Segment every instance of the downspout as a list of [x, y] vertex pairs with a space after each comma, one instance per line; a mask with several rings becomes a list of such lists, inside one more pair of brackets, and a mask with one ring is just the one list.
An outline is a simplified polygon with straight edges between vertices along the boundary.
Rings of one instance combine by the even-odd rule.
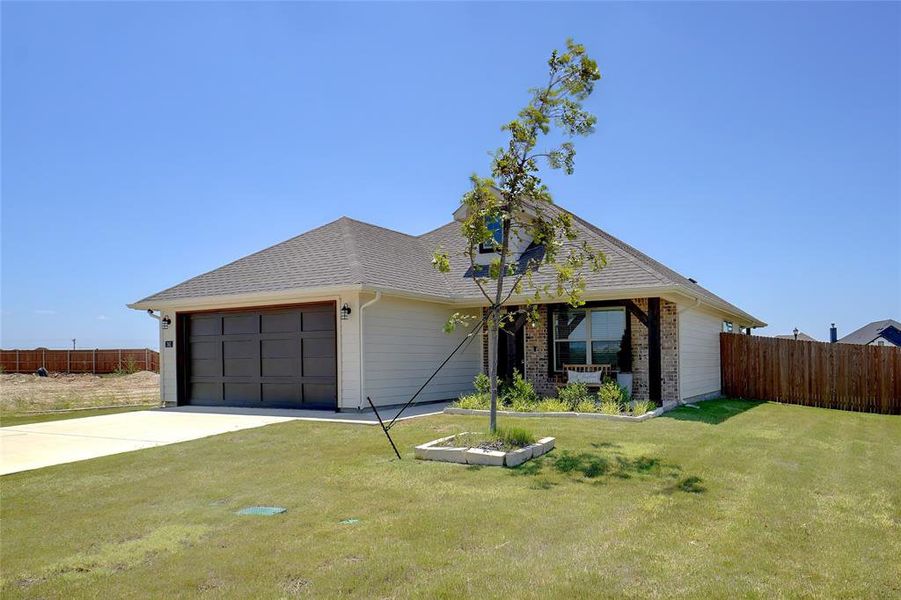
[[374, 304], [380, 300], [382, 296], [382, 291], [375, 291], [375, 297], [364, 304], [360, 306], [358, 323], [359, 331], [359, 370], [360, 394], [358, 410], [362, 411], [363, 407], [365, 388], [364, 349], [363, 326], [363, 321], [364, 309]]
[[160, 375], [160, 402], [161, 406], [165, 406], [163, 375], [164, 366], [163, 353], [163, 338], [162, 329], [160, 321], [161, 321], [162, 311], [160, 311], [160, 316], [154, 313], [153, 309], [149, 309], [145, 312], [151, 317], [158, 321], [158, 338]]

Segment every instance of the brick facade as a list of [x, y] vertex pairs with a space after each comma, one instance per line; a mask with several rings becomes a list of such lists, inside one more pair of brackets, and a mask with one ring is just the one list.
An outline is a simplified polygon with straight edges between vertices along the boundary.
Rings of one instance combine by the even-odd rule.
[[[524, 335], [525, 347], [524, 352], [525, 376], [533, 385], [538, 393], [545, 396], [556, 395], [557, 383], [564, 380], [562, 375], [549, 375], [549, 371], [548, 310], [546, 304], [538, 307], [538, 322], [534, 325], [526, 324]], [[661, 370], [662, 378], [661, 393], [663, 402], [678, 401], [679, 397], [678, 315], [676, 303], [661, 299]], [[649, 396], [648, 339], [647, 328], [633, 315], [629, 313], [631, 333], [632, 361], [632, 397], [637, 400], [646, 400]], [[641, 310], [647, 312], [648, 303], [646, 298], [631, 299]], [[483, 367], [487, 373], [487, 335], [483, 335]]]
[[661, 398], [663, 402], [679, 402], [679, 360], [678, 319], [677, 304], [661, 299], [660, 313], [661, 329], [661, 373], [662, 377]]
[[525, 345], [524, 358], [525, 378], [531, 382], [538, 393], [544, 396], [552, 396], [556, 394], [556, 380], [549, 377], [548, 332], [548, 308], [545, 304], [538, 307], [538, 320], [534, 325], [526, 323], [524, 335]]

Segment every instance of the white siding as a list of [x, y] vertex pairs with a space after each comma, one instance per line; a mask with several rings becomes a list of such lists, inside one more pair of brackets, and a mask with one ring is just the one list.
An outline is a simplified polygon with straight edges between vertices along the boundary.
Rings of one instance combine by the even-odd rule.
[[339, 312], [341, 306], [346, 302], [351, 309], [351, 314], [347, 320], [338, 320], [339, 331], [338, 335], [339, 395], [339, 409], [357, 409], [360, 405], [360, 368], [359, 321], [361, 314], [360, 308], [361, 303], [359, 295], [344, 295], [338, 301]]
[[[162, 329], [162, 323], [160, 319], [160, 388], [161, 400], [174, 405], [177, 401], [176, 351], [176, 323], [175, 312], [162, 312], [161, 317], [167, 316], [171, 319], [171, 323], [166, 329]], [[166, 348], [166, 340], [172, 343], [172, 348]]]
[[679, 371], [680, 399], [685, 400], [698, 397], [710, 397], [719, 395], [721, 388], [720, 351], [719, 336], [722, 329], [723, 317], [696, 308], [684, 309], [678, 314], [679, 334]]
[[[405, 404], [464, 337], [474, 324], [458, 328], [454, 334], [444, 334], [442, 327], [453, 312], [469, 312], [478, 316], [478, 309], [467, 311], [435, 303], [407, 300], [385, 296], [378, 302], [363, 311], [364, 396], [369, 395], [376, 405]], [[423, 401], [454, 399], [461, 394], [472, 391], [472, 380], [480, 370], [481, 338], [477, 336], [444, 367], [416, 400]]]

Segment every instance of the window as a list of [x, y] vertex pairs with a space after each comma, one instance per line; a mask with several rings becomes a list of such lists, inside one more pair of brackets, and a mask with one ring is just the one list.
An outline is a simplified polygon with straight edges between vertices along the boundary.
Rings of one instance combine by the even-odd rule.
[[490, 253], [501, 247], [503, 240], [503, 225], [501, 219], [499, 218], [486, 219], [486, 225], [493, 236], [491, 241], [479, 244], [479, 253]]
[[626, 327], [626, 316], [625, 309], [621, 307], [592, 309], [562, 309], [555, 312], [553, 318], [553, 363], [555, 371], [561, 371], [564, 364], [610, 364], [614, 369], [618, 368], [618, 357]]
[[877, 346], [885, 346], [885, 344], [884, 340], [878, 340], [877, 342]]
[[584, 310], [559, 310], [554, 317], [554, 371], [561, 371], [564, 364], [587, 364], [587, 356], [588, 324]]
[[723, 321], [722, 326], [722, 330], [723, 332], [732, 333], [733, 331], [733, 323], [730, 321]]
[[591, 364], [609, 364], [615, 368], [618, 362], [618, 354], [621, 348], [622, 340], [625, 330], [625, 309], [605, 309], [603, 310], [591, 310], [590, 336], [591, 340]]

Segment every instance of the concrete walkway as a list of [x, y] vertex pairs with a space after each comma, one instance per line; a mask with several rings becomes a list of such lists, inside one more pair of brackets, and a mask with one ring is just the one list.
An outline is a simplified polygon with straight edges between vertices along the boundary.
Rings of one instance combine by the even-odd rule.
[[[377, 425], [378, 421], [372, 412], [335, 413], [323, 411], [250, 409], [199, 407], [176, 407], [45, 422], [0, 428], [0, 475], [23, 471], [202, 438], [219, 434], [283, 422], [299, 420], [368, 425]], [[404, 412], [401, 420], [434, 414], [443, 410], [445, 404], [431, 404], [411, 408]], [[381, 415], [386, 422], [397, 414], [397, 409], [386, 409]]]

